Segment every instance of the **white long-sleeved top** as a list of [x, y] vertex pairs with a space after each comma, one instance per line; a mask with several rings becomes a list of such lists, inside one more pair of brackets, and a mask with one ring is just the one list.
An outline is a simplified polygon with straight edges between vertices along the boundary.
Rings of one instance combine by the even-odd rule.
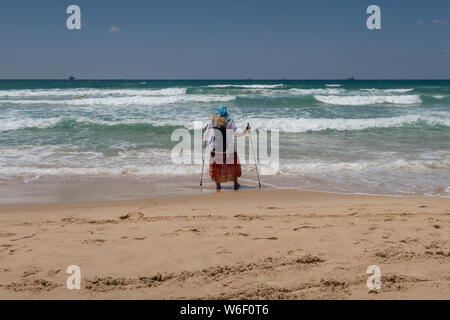
[[[234, 153], [234, 137], [239, 137], [245, 135], [246, 131], [242, 129], [238, 129], [235, 124], [233, 119], [230, 119], [227, 124], [226, 129], [227, 136], [226, 137], [227, 144], [226, 149], [227, 154]], [[217, 141], [216, 136], [218, 129], [214, 129], [218, 127], [212, 120], [207, 126], [204, 135], [204, 139], [208, 142], [207, 147], [208, 153], [215, 149], [219, 146], [221, 146], [221, 142]], [[233, 143], [228, 143], [231, 141]]]

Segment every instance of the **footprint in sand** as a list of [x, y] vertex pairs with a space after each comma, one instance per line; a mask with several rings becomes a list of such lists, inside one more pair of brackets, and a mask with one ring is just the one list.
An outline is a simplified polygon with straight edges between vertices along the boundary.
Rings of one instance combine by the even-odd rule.
[[52, 276], [56, 275], [61, 272], [61, 269], [58, 269], [54, 270], [49, 270], [47, 274], [48, 276]]
[[293, 228], [293, 231], [297, 231], [301, 229], [315, 229], [319, 228], [318, 226], [304, 225], [306, 226], [301, 226]]
[[214, 254], [229, 254], [233, 252], [227, 250], [224, 248], [218, 248], [218, 251]]
[[119, 219], [123, 220], [124, 221], [136, 221], [141, 219], [144, 218], [144, 214], [143, 213], [138, 211], [137, 212], [133, 212], [133, 211], [125, 215], [119, 217]]
[[278, 240], [278, 238], [276, 237], [256, 237], [258, 238], [253, 238], [253, 240]]
[[41, 270], [35, 267], [30, 267], [30, 268], [22, 273], [22, 277], [24, 278], [30, 276], [30, 275], [34, 275], [41, 271]]
[[436, 229], [440, 229], [441, 227], [441, 226], [434, 222], [433, 219], [434, 218], [429, 218], [428, 221], [428, 225]]
[[31, 238], [35, 236], [35, 233], [33, 233], [33, 234], [25, 236], [18, 238], [12, 239], [9, 241], [17, 241]]
[[247, 237], [250, 235], [246, 233], [232, 233], [228, 232], [223, 235], [225, 236], [242, 236]]
[[0, 232], [0, 237], [6, 237], [15, 236], [16, 234], [17, 233], [2, 232]]
[[88, 239], [81, 242], [84, 244], [100, 244], [105, 242], [107, 240], [101, 239]]

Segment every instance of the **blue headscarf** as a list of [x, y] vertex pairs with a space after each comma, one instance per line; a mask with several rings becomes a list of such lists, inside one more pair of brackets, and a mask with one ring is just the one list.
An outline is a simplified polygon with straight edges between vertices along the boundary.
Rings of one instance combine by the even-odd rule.
[[216, 114], [220, 114], [222, 116], [226, 117], [226, 120], [229, 121], [230, 121], [230, 119], [229, 115], [227, 111], [227, 108], [224, 106], [219, 106], [217, 109]]

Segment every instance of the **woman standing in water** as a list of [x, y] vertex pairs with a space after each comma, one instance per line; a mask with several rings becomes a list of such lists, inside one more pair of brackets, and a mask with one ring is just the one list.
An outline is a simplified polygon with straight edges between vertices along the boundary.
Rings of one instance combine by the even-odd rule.
[[211, 121], [206, 128], [204, 139], [208, 141], [208, 149], [210, 152], [210, 160], [209, 171], [211, 178], [216, 184], [217, 189], [221, 189], [221, 183], [229, 181], [233, 181], [235, 190], [239, 189], [238, 177], [240, 177], [242, 173], [240, 164], [234, 146], [234, 137], [239, 137], [245, 135], [250, 128], [248, 127], [246, 130], [238, 129], [228, 113], [226, 107], [219, 106]]

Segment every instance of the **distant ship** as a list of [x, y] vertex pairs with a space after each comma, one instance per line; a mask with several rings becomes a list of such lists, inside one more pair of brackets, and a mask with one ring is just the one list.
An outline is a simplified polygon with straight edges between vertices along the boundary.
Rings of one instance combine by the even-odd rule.
[[352, 75], [351, 77], [349, 77], [345, 80], [355, 80], [355, 79]]
[[67, 79], [71, 81], [76, 79], [75, 78], [75, 77], [71, 75], [71, 76]]

